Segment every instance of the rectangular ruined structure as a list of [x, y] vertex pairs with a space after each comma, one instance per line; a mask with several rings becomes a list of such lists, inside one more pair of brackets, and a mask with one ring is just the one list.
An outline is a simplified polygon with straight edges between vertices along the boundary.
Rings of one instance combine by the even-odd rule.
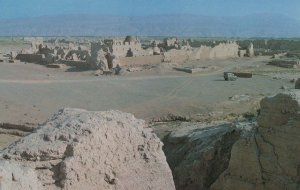
[[202, 46], [199, 48], [188, 48], [176, 49], [172, 49], [166, 52], [164, 52], [164, 62], [175, 62], [180, 63], [188, 61], [198, 60], [217, 59], [237, 58], [238, 57], [239, 45], [234, 42], [229, 42], [227, 43], [221, 43], [218, 45], [214, 47]]
[[294, 60], [276, 59], [278, 60], [273, 60], [268, 64], [271, 65], [285, 68], [292, 68], [299, 67], [300, 65], [300, 61], [298, 60]]
[[42, 54], [18, 54], [16, 57], [16, 59], [22, 61], [22, 62], [35, 63], [41, 63], [43, 61], [44, 57]]
[[142, 65], [157, 64], [161, 63], [163, 59], [163, 56], [161, 55], [148, 55], [146, 56], [128, 57], [123, 57], [119, 58], [120, 65], [123, 66], [138, 65]]
[[[76, 67], [93, 69], [110, 70], [118, 66], [144, 65], [153, 64], [158, 64], [162, 62], [182, 63], [190, 61], [201, 60], [225, 59], [241, 57], [248, 52], [246, 50], [240, 50], [239, 45], [235, 42], [231, 41], [216, 43], [212, 46], [202, 45], [198, 47], [191, 47], [188, 40], [179, 40], [176, 38], [167, 38], [162, 41], [151, 41], [148, 45], [143, 45], [137, 37], [127, 36], [123, 38], [106, 39], [102, 40], [89, 42], [90, 46], [83, 47], [78, 41], [76, 44], [70, 42], [64, 43], [58, 43], [57, 40], [50, 42], [46, 45], [33, 42], [32, 47], [29, 52], [33, 53], [20, 53], [18, 57], [21, 61], [45, 64], [50, 64], [54, 63], [63, 64]], [[254, 53], [249, 50], [249, 54]]]

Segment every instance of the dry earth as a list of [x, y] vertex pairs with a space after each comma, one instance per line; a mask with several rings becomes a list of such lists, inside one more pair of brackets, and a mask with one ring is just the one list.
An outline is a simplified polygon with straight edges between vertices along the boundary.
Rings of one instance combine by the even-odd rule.
[[[59, 109], [66, 107], [74, 107], [94, 111], [102, 111], [114, 109], [132, 113], [137, 117], [149, 121], [162, 119], [169, 114], [191, 118], [197, 120], [211, 121], [217, 119], [229, 118], [249, 111], [253, 112], [257, 109], [260, 99], [268, 95], [272, 95], [294, 87], [294, 84], [288, 81], [299, 76], [299, 69], [283, 69], [273, 66], [266, 65], [270, 57], [243, 58], [239, 59], [196, 61], [188, 62], [183, 65], [164, 63], [157, 65], [149, 65], [134, 69], [137, 72], [127, 72], [121, 76], [94, 76], [95, 71], [87, 71], [77, 72], [65, 66], [59, 69], [51, 69], [40, 65], [18, 62], [9, 64], [7, 59], [2, 57], [5, 53], [25, 47], [26, 44], [0, 45], [0, 59], [4, 59], [4, 62], [0, 62], [0, 123], [10, 123], [20, 125], [36, 125], [41, 124]], [[223, 71], [249, 71], [254, 73], [253, 79], [241, 79], [231, 82], [223, 81]], [[182, 66], [199, 67], [207, 67], [210, 69], [194, 74], [190, 74], [174, 70], [173, 67], [184, 67]], [[0, 147], [6, 145], [7, 141], [15, 141], [14, 137], [4, 136], [8, 139], [1, 142]]]
[[149, 119], [170, 113], [177, 115], [189, 115], [206, 112], [215, 106], [224, 103], [228, 103], [228, 98], [237, 95], [247, 95], [254, 99], [282, 91], [281, 86], [293, 87], [293, 85], [286, 80], [275, 80], [271, 77], [255, 75], [252, 79], [240, 79], [234, 82], [224, 82], [222, 75], [222, 71], [232, 70], [234, 67], [251, 65], [257, 61], [262, 61], [268, 58], [260, 58], [248, 59], [229, 62], [230, 61], [221, 61], [214, 63], [220, 65], [224, 64], [225, 67], [210, 73], [202, 73], [194, 75], [177, 72], [176, 73], [169, 68], [171, 74], [162, 75], [158, 73], [154, 73], [150, 76], [135, 76], [141, 73], [131, 73], [126, 76], [108, 76], [94, 77], [91, 72], [66, 72], [62, 69], [49, 69], [39, 65], [19, 63], [12, 64], [6, 63], [0, 63], [0, 102], [1, 112], [0, 121], [21, 124], [28, 122], [31, 123], [39, 123], [43, 122], [53, 113], [63, 107], [76, 107], [91, 110], [98, 110], [117, 109], [133, 113], [140, 118]]

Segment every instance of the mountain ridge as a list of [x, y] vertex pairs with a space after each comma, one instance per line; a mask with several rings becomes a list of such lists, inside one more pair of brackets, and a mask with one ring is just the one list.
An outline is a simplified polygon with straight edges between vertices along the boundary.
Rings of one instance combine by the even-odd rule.
[[212, 37], [216, 36], [229, 37], [300, 37], [300, 20], [287, 17], [282, 15], [272, 14], [261, 14], [238, 17], [220, 17], [200, 15], [190, 15], [186, 14], [182, 15], [163, 15], [141, 16], [124, 16], [102, 15], [73, 14], [69, 15], [43, 16], [28, 18], [6, 19], [0, 20], [0, 36], [122, 36], [126, 35], [149, 36], [195, 36]]

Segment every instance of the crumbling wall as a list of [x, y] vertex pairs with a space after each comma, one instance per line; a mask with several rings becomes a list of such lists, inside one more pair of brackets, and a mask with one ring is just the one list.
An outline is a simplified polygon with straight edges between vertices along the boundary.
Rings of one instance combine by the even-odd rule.
[[22, 62], [35, 63], [42, 63], [44, 58], [45, 57], [41, 54], [18, 54], [16, 57], [16, 59], [22, 61]]
[[143, 50], [140, 43], [137, 41], [132, 41], [134, 42], [130, 42], [114, 43], [112, 47], [113, 51], [114, 54], [119, 57], [126, 57], [127, 54], [129, 50], [131, 50], [134, 56], [140, 55], [143, 51]]
[[[87, 60], [89, 56], [89, 52], [86, 50], [70, 50], [65, 56], [64, 58], [67, 60], [80, 61], [85, 61]], [[61, 50], [59, 53], [63, 54], [63, 53]]]
[[192, 58], [197, 60], [200, 59], [204, 60], [207, 59], [211, 59], [213, 58], [211, 52], [211, 47], [203, 46], [199, 47], [201, 48], [195, 48], [194, 50], [195, 54], [194, 52], [194, 58]]
[[245, 57], [246, 53], [247, 55], [247, 50], [239, 50], [238, 52], [238, 56], [242, 58]]
[[[136, 37], [128, 36], [124, 39], [126, 40], [120, 39], [106, 40], [105, 43], [110, 47], [111, 53], [115, 55], [117, 57], [129, 57], [142, 56], [149, 55], [149, 52], [144, 50], [142, 47], [142, 45], [139, 40]], [[153, 56], [153, 52], [152, 50], [152, 54]]]
[[277, 60], [273, 60], [268, 64], [271, 65], [272, 65], [285, 68], [290, 68], [299, 67], [300, 65], [300, 60], [291, 60], [279, 59], [275, 59]]
[[253, 43], [250, 43], [249, 47], [248, 45], [247, 53], [249, 57], [253, 57], [255, 55]]
[[92, 56], [88, 57], [87, 62], [91, 69], [98, 69], [102, 68], [106, 69], [108, 66], [107, 67], [107, 62], [105, 56], [106, 51], [102, 50], [108, 48], [101, 42], [97, 42], [99, 43], [91, 43], [91, 55]]
[[239, 47], [236, 43], [235, 43], [229, 42], [231, 43], [222, 43], [212, 48], [213, 47], [202, 46], [199, 48], [178, 49], [172, 49], [166, 52], [164, 52], [164, 62], [173, 62], [182, 63], [188, 61], [198, 60], [215, 59], [223, 59], [234, 58], [238, 57]]
[[162, 46], [165, 50], [176, 49], [180, 49], [179, 39], [178, 41], [178, 39], [173, 37], [174, 38], [165, 38], [163, 42], [163, 44], [161, 44]]
[[66, 60], [65, 60], [61, 60], [57, 61], [57, 63], [62, 64], [64, 64], [68, 66], [74, 67], [81, 70], [88, 70], [90, 69], [90, 65], [86, 63], [88, 62], [84, 61], [80, 61]]
[[164, 52], [163, 57], [163, 61], [166, 62], [182, 63], [188, 60], [189, 60], [189, 58], [192, 52], [190, 51], [182, 50], [172, 49], [167, 52]]
[[214, 59], [221, 59], [234, 58], [238, 57], [238, 51], [239, 47], [238, 44], [234, 43], [222, 43], [212, 48], [211, 52], [213, 60]]
[[161, 63], [163, 59], [162, 55], [154, 55], [150, 56], [146, 56], [128, 57], [123, 57], [119, 58], [119, 61], [120, 65], [124, 66], [137, 65], [148, 65], [157, 64]]

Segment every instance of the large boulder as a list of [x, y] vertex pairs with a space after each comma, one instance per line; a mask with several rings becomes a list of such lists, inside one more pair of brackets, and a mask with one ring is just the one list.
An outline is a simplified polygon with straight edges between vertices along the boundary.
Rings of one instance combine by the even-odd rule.
[[231, 152], [231, 157], [228, 168], [211, 187], [212, 190], [280, 190], [284, 189], [291, 190], [299, 190], [300, 188], [300, 140], [300, 91], [294, 90], [284, 94], [279, 94], [273, 97], [264, 98], [261, 102], [261, 110], [258, 119], [258, 126], [256, 131], [248, 136], [237, 141], [234, 145]]
[[3, 158], [17, 161], [23, 165], [34, 169], [38, 176], [39, 181], [43, 184], [43, 189], [104, 189], [115, 189], [119, 190], [126, 189], [148, 189], [159, 190], [157, 189], [171, 190], [175, 189], [171, 172], [165, 158], [162, 148], [162, 144], [158, 138], [151, 129], [146, 127], [144, 121], [136, 119], [133, 115], [117, 111], [97, 112], [91, 112], [79, 109], [63, 109], [44, 125], [31, 134], [23, 138], [3, 151], [2, 156]]

